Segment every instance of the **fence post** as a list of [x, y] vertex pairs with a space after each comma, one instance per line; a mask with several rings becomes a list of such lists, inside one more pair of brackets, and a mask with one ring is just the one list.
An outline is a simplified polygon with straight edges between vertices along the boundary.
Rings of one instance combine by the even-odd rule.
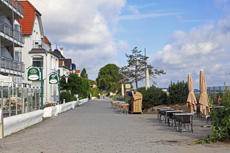
[[2, 147], [4, 150], [4, 127], [3, 116], [3, 112], [1, 108], [0, 111], [0, 138], [2, 141]]

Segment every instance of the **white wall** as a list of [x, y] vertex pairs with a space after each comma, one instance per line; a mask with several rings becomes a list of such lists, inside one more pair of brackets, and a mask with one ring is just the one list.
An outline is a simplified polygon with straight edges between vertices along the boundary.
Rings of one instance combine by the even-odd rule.
[[[44, 86], [43, 91], [44, 95], [43, 102], [46, 103], [44, 102], [54, 101], [54, 97], [53, 94], [55, 90], [56, 92], [57, 97], [58, 95], [57, 85], [52, 85], [53, 87], [53, 89], [49, 83], [49, 74], [58, 70], [58, 63], [59, 59], [55, 56], [50, 53], [41, 53], [29, 54], [29, 51], [31, 51], [35, 40], [43, 41], [44, 35], [43, 37], [42, 27], [39, 26], [42, 25], [38, 16], [36, 16], [35, 19], [32, 35], [26, 36], [25, 37], [25, 43], [23, 48], [22, 49], [22, 62], [24, 62], [26, 70], [25, 69], [25, 73], [23, 83], [26, 83], [36, 85], [41, 84], [38, 82], [31, 83], [33, 82], [27, 80], [27, 73], [28, 69], [26, 69], [30, 66], [32, 66], [33, 60], [33, 58], [39, 57], [41, 58], [42, 56], [43, 60], [43, 72]], [[51, 63], [51, 58], [53, 59]], [[53, 68], [52, 66], [53, 64]], [[51, 90], [52, 88], [52, 92]]]

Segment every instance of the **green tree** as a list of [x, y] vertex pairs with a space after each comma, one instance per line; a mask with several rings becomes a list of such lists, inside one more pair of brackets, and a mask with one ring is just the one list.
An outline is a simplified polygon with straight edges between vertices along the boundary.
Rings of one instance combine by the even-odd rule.
[[70, 76], [70, 78], [68, 78], [68, 82], [67, 84], [65, 78], [62, 77], [61, 81], [61, 85], [60, 85], [62, 90], [66, 90], [67, 91], [71, 90], [71, 94], [73, 95], [76, 94], [80, 94], [85, 96], [83, 97], [87, 97], [87, 93], [88, 93], [90, 88], [89, 81], [86, 79], [79, 77], [78, 74], [75, 74], [71, 73]]
[[169, 103], [172, 104], [183, 104], [187, 102], [188, 93], [189, 93], [188, 87], [188, 83], [183, 81], [180, 82], [179, 80], [177, 83], [172, 83], [172, 81], [169, 87]]
[[[117, 90], [119, 85], [120, 84], [121, 76], [119, 72], [119, 70], [120, 68], [114, 64], [108, 64], [106, 65], [99, 70], [98, 76], [96, 80], [98, 88], [102, 90], [110, 91], [114, 91], [113, 92]], [[119, 87], [120, 89], [121, 87], [121, 86]]]
[[88, 75], [86, 69], [84, 67], [80, 75], [82, 78], [88, 79]]
[[139, 87], [137, 91], [141, 93], [142, 93], [142, 96], [146, 90], [146, 87], [140, 87], [140, 89]]
[[[131, 55], [125, 54], [128, 59], [128, 61], [127, 59], [128, 65], [121, 68], [121, 71], [120, 71], [124, 78], [124, 82], [135, 82], [136, 86], [136, 89], [138, 89], [138, 81], [141, 81], [145, 79], [145, 71], [147, 67], [149, 70], [149, 76], [153, 79], [157, 78], [156, 77], [156, 75], [166, 74], [163, 70], [159, 70], [155, 69], [153, 71], [154, 66], [153, 68], [152, 66], [147, 64], [147, 59], [150, 57], [144, 56], [142, 55], [140, 50], [139, 52], [136, 46], [132, 51], [132, 53]], [[157, 82], [153, 81], [154, 84], [157, 84], [155, 83]]]
[[166, 104], [167, 102], [167, 94], [163, 91], [161, 90], [163, 89], [156, 88], [153, 84], [151, 87], [144, 91], [143, 96], [143, 107], [145, 108], [149, 108], [159, 105]]

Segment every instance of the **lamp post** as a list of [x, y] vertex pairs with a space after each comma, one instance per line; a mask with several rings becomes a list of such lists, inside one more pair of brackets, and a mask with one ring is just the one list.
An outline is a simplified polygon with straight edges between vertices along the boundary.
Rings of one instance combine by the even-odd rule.
[[41, 61], [41, 65], [40, 69], [41, 73], [41, 108], [43, 111], [43, 61]]
[[60, 73], [60, 68], [58, 71], [59, 83], [59, 106], [60, 104], [60, 78], [61, 80]]

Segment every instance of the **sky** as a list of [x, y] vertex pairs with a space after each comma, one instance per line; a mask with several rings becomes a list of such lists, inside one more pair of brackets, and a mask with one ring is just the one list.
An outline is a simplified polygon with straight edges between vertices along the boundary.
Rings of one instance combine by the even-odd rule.
[[[194, 88], [199, 89], [199, 74], [201, 69], [204, 70], [208, 87], [215, 86], [223, 86], [225, 81], [230, 86], [230, 0], [139, 0], [48, 0], [29, 0], [38, 10], [42, 15], [42, 19], [44, 32], [52, 44], [53, 49], [64, 47], [64, 56], [67, 58], [72, 58], [72, 62], [76, 64], [77, 69], [81, 70], [86, 67], [89, 79], [95, 80], [98, 74], [100, 68], [109, 63], [113, 63], [120, 67], [127, 65], [127, 59], [124, 54], [131, 54], [131, 50], [136, 47], [144, 53], [144, 48], [146, 48], [148, 58], [148, 63], [155, 68], [164, 70], [167, 74], [156, 77], [157, 87], [167, 88], [171, 82], [183, 81], [187, 81], [188, 74], [191, 73], [193, 80]], [[139, 87], [146, 85], [144, 81], [138, 84]]]

